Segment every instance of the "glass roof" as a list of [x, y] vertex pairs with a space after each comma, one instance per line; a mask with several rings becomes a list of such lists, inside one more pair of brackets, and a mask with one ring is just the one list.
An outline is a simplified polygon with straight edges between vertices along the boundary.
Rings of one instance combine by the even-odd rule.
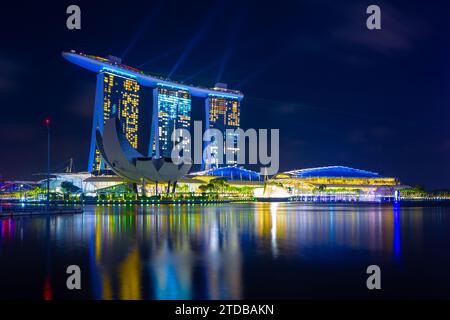
[[286, 172], [286, 173], [296, 177], [343, 177], [366, 178], [371, 178], [382, 177], [378, 173], [364, 170], [356, 169], [348, 167], [342, 166], [330, 166], [328, 167], [323, 167], [294, 170]]

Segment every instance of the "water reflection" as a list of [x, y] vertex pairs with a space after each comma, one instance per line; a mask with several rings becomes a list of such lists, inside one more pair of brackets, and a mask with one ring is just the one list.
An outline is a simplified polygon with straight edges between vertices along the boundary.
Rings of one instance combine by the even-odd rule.
[[88, 272], [88, 298], [101, 299], [240, 299], [246, 297], [245, 279], [246, 262], [261, 259], [269, 264], [281, 258], [289, 261], [319, 260], [323, 263], [339, 259], [339, 254], [348, 250], [360, 250], [380, 257], [386, 261], [402, 261], [402, 237], [406, 228], [413, 228], [416, 243], [421, 236], [423, 217], [421, 209], [409, 209], [405, 216], [399, 206], [373, 205], [362, 205], [270, 203], [252, 203], [203, 206], [106, 206], [88, 207], [84, 215], [32, 218], [5, 218], [0, 220], [0, 261], [12, 265], [19, 262], [19, 257], [9, 252], [25, 246], [30, 248], [39, 245], [45, 257], [41, 291], [46, 299], [65, 295], [64, 291], [52, 292], [52, 285], [56, 280], [51, 278], [55, 273], [51, 266], [56, 259], [72, 264], [78, 264]]
[[401, 257], [401, 247], [400, 226], [400, 207], [399, 203], [395, 203], [393, 206], [393, 214], [394, 218], [393, 225], [394, 223], [393, 230], [393, 250], [395, 258], [396, 261], [399, 262]]

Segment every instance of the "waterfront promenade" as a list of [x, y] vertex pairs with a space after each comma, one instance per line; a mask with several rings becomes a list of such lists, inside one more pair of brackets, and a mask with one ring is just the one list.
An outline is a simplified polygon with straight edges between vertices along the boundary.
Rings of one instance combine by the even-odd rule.
[[83, 205], [77, 204], [52, 204], [48, 206], [44, 203], [33, 204], [7, 203], [0, 203], [0, 217], [21, 216], [53, 215], [70, 214], [79, 214], [83, 213]]

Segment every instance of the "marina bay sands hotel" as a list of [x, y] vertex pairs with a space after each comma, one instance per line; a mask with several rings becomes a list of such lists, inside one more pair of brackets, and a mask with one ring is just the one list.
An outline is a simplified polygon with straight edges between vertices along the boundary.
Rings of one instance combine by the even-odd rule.
[[[225, 133], [225, 129], [235, 129], [240, 127], [240, 103], [244, 95], [239, 91], [227, 89], [225, 84], [216, 84], [214, 88], [206, 88], [184, 84], [145, 73], [135, 68], [122, 64], [121, 59], [110, 55], [106, 58], [78, 53], [71, 51], [62, 53], [63, 57], [69, 61], [84, 68], [97, 73], [96, 90], [94, 106], [93, 121], [88, 168], [88, 172], [97, 172], [107, 168], [96, 146], [96, 132], [97, 128], [103, 133], [104, 122], [115, 114], [119, 119], [127, 139], [134, 148], [138, 148], [139, 135], [140, 111], [142, 105], [140, 96], [145, 87], [149, 87], [153, 92], [153, 108], [148, 155], [157, 158], [163, 157], [170, 158], [173, 145], [171, 136], [174, 129], [182, 128], [190, 130], [191, 124], [191, 97], [205, 98], [206, 128], [216, 128]], [[218, 147], [211, 142], [211, 152], [203, 160], [203, 169], [218, 167]], [[225, 164], [227, 166], [236, 164], [237, 148], [237, 136], [233, 136], [234, 145], [225, 145], [229, 152], [233, 152], [235, 156], [233, 161]]]

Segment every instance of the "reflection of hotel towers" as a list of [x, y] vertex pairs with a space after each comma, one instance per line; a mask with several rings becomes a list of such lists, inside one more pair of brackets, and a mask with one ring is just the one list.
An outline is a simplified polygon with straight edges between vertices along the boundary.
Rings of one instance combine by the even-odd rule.
[[[142, 87], [149, 87], [153, 89], [153, 113], [148, 154], [154, 157], [170, 157], [173, 145], [171, 138], [173, 129], [190, 129], [191, 123], [191, 97], [195, 96], [206, 100], [206, 128], [216, 128], [221, 130], [238, 128], [240, 115], [239, 108], [243, 94], [239, 91], [227, 89], [226, 84], [218, 84], [213, 88], [198, 87], [177, 82], [157, 76], [147, 74], [140, 70], [123, 64], [120, 58], [110, 56], [106, 58], [72, 52], [63, 52], [63, 57], [75, 64], [89, 70], [97, 73], [97, 82], [90, 152], [88, 167], [89, 172], [106, 169], [105, 163], [101, 158], [96, 146], [96, 133], [97, 127], [102, 134], [105, 121], [115, 114], [119, 117], [124, 132], [128, 140], [134, 148], [137, 148], [140, 140], [138, 131], [139, 115], [142, 104], [141, 99]], [[204, 160], [203, 167], [217, 166], [217, 151], [213, 150]], [[232, 137], [233, 142], [225, 148], [236, 155], [237, 145], [237, 137]], [[227, 165], [235, 164], [237, 160], [228, 161]]]
[[[71, 217], [53, 217], [49, 220], [33, 219], [29, 223], [27, 236], [33, 238], [44, 236], [48, 237], [48, 247], [42, 247], [44, 253], [49, 248], [57, 255], [59, 251], [54, 249], [55, 245], [66, 249], [70, 252], [87, 248], [89, 257], [89, 283], [93, 299], [131, 299], [148, 298], [175, 296], [180, 299], [187, 297], [198, 298], [195, 293], [207, 288], [206, 296], [200, 298], [242, 299], [243, 273], [245, 267], [242, 250], [252, 245], [271, 246], [273, 256], [288, 254], [291, 249], [297, 254], [308, 254], [325, 245], [362, 250], [390, 255], [397, 260], [401, 259], [403, 247], [400, 226], [414, 235], [414, 248], [420, 252], [425, 249], [424, 226], [424, 216], [429, 212], [422, 208], [418, 210], [405, 208], [405, 213], [415, 213], [402, 215], [398, 206], [391, 208], [387, 206], [356, 207], [349, 212], [333, 206], [316, 207], [313, 203], [297, 210], [284, 203], [256, 203], [254, 211], [229, 212], [226, 208], [208, 207], [155, 207], [141, 215], [136, 207], [95, 207], [95, 214], [82, 215]], [[13, 218], [5, 218], [0, 221], [0, 250], [21, 244], [23, 225]], [[193, 277], [196, 268], [208, 282], [199, 289], [195, 287], [198, 279]], [[439, 208], [429, 208], [435, 213], [439, 213]], [[9, 274], [0, 274], [0, 281]], [[206, 267], [199, 269], [199, 264]]]
[[[229, 227], [236, 224], [239, 216], [227, 213], [224, 213], [218, 216], [214, 213], [215, 209], [211, 208], [211, 226], [207, 229], [209, 232], [207, 251], [207, 257], [210, 262], [207, 266], [208, 282], [208, 299], [242, 299], [242, 257], [240, 237], [238, 228], [233, 228]], [[224, 228], [226, 232], [220, 232], [220, 228]]]
[[88, 167], [89, 172], [101, 170], [105, 170], [105, 164], [96, 145], [95, 135], [95, 131], [98, 127], [102, 132], [105, 121], [115, 115], [119, 118], [123, 131], [127, 139], [134, 148], [138, 148], [138, 124], [140, 91], [140, 87], [139, 83], [132, 79], [111, 73], [105, 72], [100, 72], [97, 76], [97, 85], [96, 92], [92, 134], [91, 138], [90, 155]]
[[[164, 215], [134, 215], [132, 209], [122, 215], [112, 214], [114, 209], [108, 209], [110, 214], [101, 214], [102, 209], [96, 209], [95, 222], [89, 220], [89, 228], [93, 228], [90, 241], [91, 279], [95, 299], [144, 299], [143, 292], [151, 292], [150, 299], [195, 299], [196, 295], [194, 272], [199, 254], [205, 265], [204, 272], [207, 290], [201, 298], [214, 299], [242, 299], [242, 255], [238, 228], [229, 228], [241, 218], [225, 211], [218, 215], [214, 214], [215, 208], [207, 209], [211, 214], [205, 215], [206, 219], [200, 215], [193, 215], [184, 208], [161, 209]], [[150, 279], [151, 288], [145, 288], [149, 284], [143, 279]], [[219, 228], [224, 228], [224, 232], [219, 232]]]
[[[203, 247], [201, 255], [206, 264], [205, 277], [207, 289], [205, 295], [199, 298], [214, 299], [242, 299], [242, 268], [241, 247], [238, 229], [226, 227], [236, 216], [226, 213], [219, 215], [214, 214], [215, 209], [211, 207], [211, 213], [205, 221], [201, 216], [191, 216], [187, 214], [180, 215], [178, 209], [170, 215], [164, 215], [164, 220], [159, 220], [159, 235], [160, 241], [151, 241], [154, 245], [151, 272], [153, 276], [155, 299], [194, 299], [194, 271], [196, 255], [194, 247]], [[226, 228], [225, 232], [219, 232], [219, 226]], [[161, 238], [162, 234], [166, 237]]]

